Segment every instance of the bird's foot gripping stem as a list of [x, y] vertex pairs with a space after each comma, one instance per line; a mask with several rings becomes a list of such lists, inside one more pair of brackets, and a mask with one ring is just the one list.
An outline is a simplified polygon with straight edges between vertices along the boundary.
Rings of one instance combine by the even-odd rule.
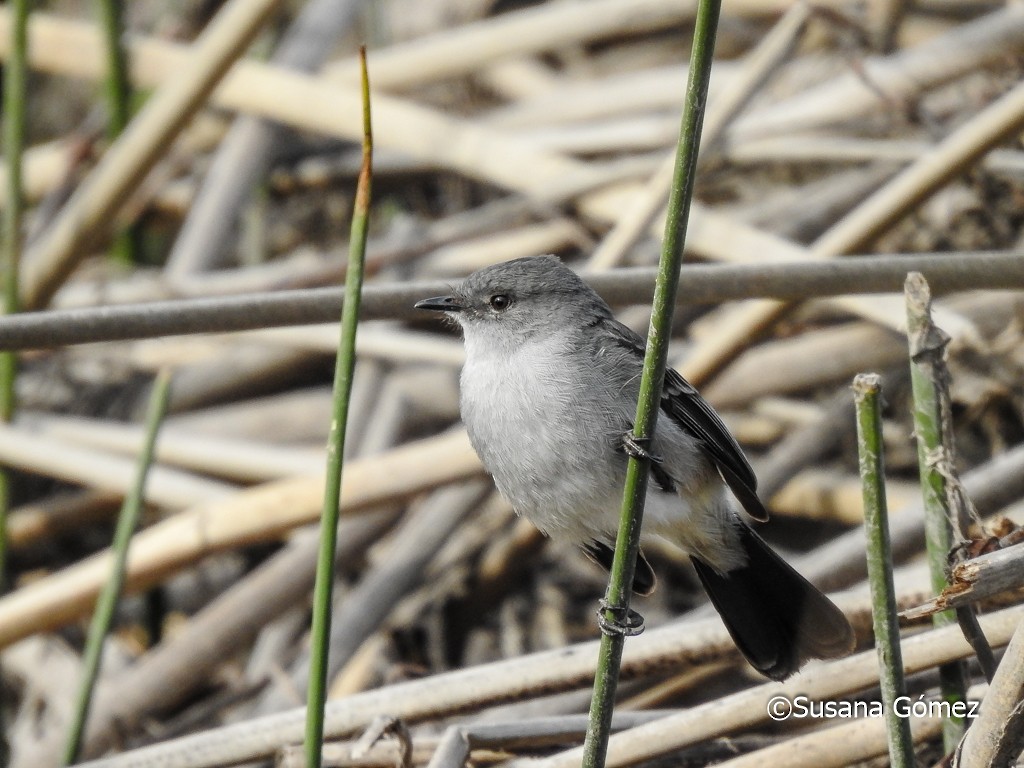
[[662, 457], [648, 451], [647, 448], [651, 442], [651, 438], [637, 438], [631, 430], [623, 434], [621, 441], [621, 447], [626, 454], [634, 458], [642, 460], [646, 460], [654, 464], [659, 464], [663, 461]]
[[[601, 598], [600, 607], [597, 613], [599, 627], [602, 633], [611, 636], [622, 636], [629, 637], [641, 634], [644, 630], [644, 619], [639, 613], [627, 607], [610, 605], [606, 598]], [[606, 612], [611, 612], [614, 616], [610, 619]]]

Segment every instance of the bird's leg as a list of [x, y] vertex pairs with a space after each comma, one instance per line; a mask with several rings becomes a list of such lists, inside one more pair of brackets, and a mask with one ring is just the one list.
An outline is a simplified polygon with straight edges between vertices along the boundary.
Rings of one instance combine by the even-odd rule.
[[[600, 607], [597, 613], [599, 627], [602, 633], [611, 636], [635, 636], [641, 634], [644, 630], [644, 619], [639, 613], [628, 607], [610, 605], [606, 598], [602, 598], [599, 603]], [[605, 613], [609, 611], [613, 613], [613, 618], [609, 618]]]
[[628, 455], [634, 458], [648, 461], [654, 464], [659, 464], [663, 462], [660, 456], [650, 453], [647, 449], [651, 442], [651, 438], [637, 438], [631, 429], [622, 435], [621, 442], [621, 449]]

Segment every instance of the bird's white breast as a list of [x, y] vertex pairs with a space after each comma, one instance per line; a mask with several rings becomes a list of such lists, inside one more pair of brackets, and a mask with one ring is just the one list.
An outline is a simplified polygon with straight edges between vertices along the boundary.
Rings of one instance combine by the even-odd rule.
[[570, 340], [548, 337], [540, 344], [525, 343], [514, 349], [496, 347], [483, 339], [467, 336], [467, 361], [461, 376], [461, 409], [472, 443], [502, 494], [521, 512], [547, 533], [575, 536], [614, 525], [622, 479], [619, 457], [609, 449], [617, 435], [626, 429], [629, 424], [611, 424], [612, 419], [580, 402], [579, 371], [574, 370], [568, 358]]

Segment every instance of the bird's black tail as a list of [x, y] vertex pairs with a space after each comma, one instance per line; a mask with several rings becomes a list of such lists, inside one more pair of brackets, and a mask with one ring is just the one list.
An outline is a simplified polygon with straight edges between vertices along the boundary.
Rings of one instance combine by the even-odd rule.
[[754, 668], [771, 679], [782, 680], [795, 672], [810, 658], [828, 659], [848, 655], [856, 645], [853, 630], [842, 612], [822, 593], [782, 559], [750, 528], [744, 525], [740, 538], [748, 559], [745, 566], [722, 574], [696, 558], [691, 558], [701, 582], [739, 649]]

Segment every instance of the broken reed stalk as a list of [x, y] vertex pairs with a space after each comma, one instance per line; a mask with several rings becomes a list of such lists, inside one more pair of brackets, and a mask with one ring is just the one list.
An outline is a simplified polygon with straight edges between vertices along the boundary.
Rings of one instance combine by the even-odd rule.
[[[699, 0], [695, 22], [689, 74], [665, 230], [653, 302], [633, 433], [638, 441], [654, 435], [666, 365], [669, 339], [696, 170], [700, 138], [721, 4], [720, 0]], [[610, 624], [628, 622], [630, 593], [639, 543], [647, 485], [648, 461], [631, 456], [628, 463], [618, 535], [602, 616]], [[598, 768], [605, 763], [616, 689], [625, 636], [623, 632], [610, 634], [606, 629], [601, 641], [582, 765], [586, 768]]]
[[[943, 358], [949, 337], [931, 321], [931, 298], [928, 284], [921, 273], [910, 272], [905, 283], [910, 369], [914, 405], [913, 412], [921, 488], [925, 513], [925, 535], [931, 581], [935, 594], [941, 594], [948, 585], [948, 559], [952, 544], [952, 526], [956, 510], [950, 509], [947, 476], [953, 465], [950, 428], [944, 417], [943, 398], [948, 402], [948, 377]], [[963, 701], [966, 694], [965, 670], [962, 663], [954, 662], [939, 668], [941, 697], [948, 702]], [[963, 718], [951, 714], [943, 723], [943, 745], [946, 753], [952, 752], [961, 741], [966, 726]], [[957, 622], [954, 611], [943, 611], [932, 616], [933, 625], [940, 626]]]
[[[915, 620], [943, 611], [971, 606], [982, 600], [1022, 586], [1022, 575], [1024, 571], [1024, 542], [987, 553], [956, 564], [951, 570], [949, 588], [920, 606], [905, 610], [901, 614], [901, 618]], [[991, 680], [992, 676], [986, 672], [986, 676]]]
[[133, 486], [124, 500], [116, 526], [112, 547], [114, 558], [109, 577], [97, 601], [83, 654], [82, 675], [63, 757], [63, 765], [71, 765], [76, 762], [81, 746], [96, 681], [100, 670], [103, 648], [125, 580], [130, 543], [141, 513], [147, 476], [153, 461], [157, 435], [169, 402], [171, 374], [165, 369], [154, 380], [146, 422], [146, 435], [144, 444], [138, 458]]
[[876, 374], [859, 374], [853, 381], [857, 426], [859, 466], [862, 483], [865, 525], [868, 542], [867, 553], [868, 576], [872, 599], [872, 616], [879, 667], [880, 685], [886, 721], [890, 759], [893, 768], [914, 768], [913, 743], [908, 720], [899, 716], [895, 708], [895, 699], [906, 694], [899, 630], [894, 592], [884, 479], [884, 453], [879, 399], [882, 379]]
[[327, 678], [332, 595], [345, 436], [355, 359], [355, 344], [365, 257], [372, 176], [372, 139], [369, 86], [366, 64], [365, 48], [360, 48], [363, 114], [362, 166], [358, 177], [351, 230], [348, 266], [334, 381], [332, 422], [327, 447], [328, 456], [313, 603], [310, 665], [304, 746], [308, 768], [317, 768], [321, 765]]
[[979, 716], [967, 730], [963, 742], [958, 747], [953, 763], [957, 768], [983, 768], [1016, 764], [1024, 748], [1024, 620], [1018, 626], [1008, 645], [981, 705]]

